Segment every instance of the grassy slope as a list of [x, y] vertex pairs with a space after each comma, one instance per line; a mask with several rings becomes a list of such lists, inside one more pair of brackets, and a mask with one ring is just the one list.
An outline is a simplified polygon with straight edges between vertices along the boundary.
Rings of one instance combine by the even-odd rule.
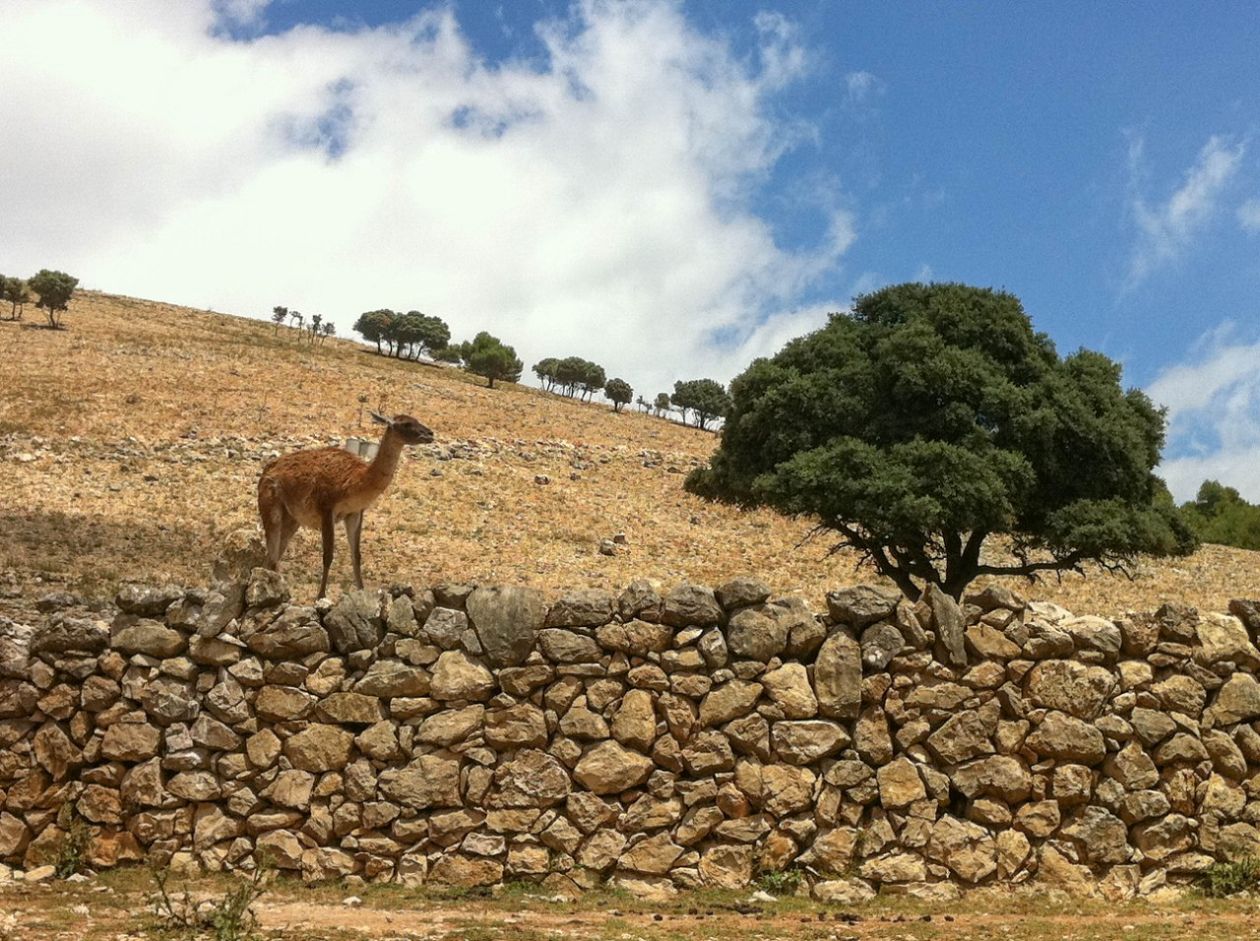
[[[682, 473], [711, 452], [714, 436], [642, 415], [572, 402], [525, 387], [486, 389], [459, 372], [389, 360], [345, 340], [310, 347], [288, 327], [116, 296], [83, 293], [66, 317], [67, 331], [55, 332], [0, 323], [0, 575], [7, 571], [30, 594], [57, 583], [102, 593], [127, 577], [203, 581], [222, 534], [255, 521], [254, 486], [266, 453], [374, 433], [359, 422], [364, 406], [414, 414], [437, 431], [439, 444], [412, 451], [393, 487], [367, 517], [363, 542], [368, 581], [426, 583], [449, 580], [531, 584], [551, 589], [589, 585], [619, 587], [636, 577], [716, 583], [736, 574], [757, 573], [779, 591], [802, 590], [817, 602], [829, 587], [868, 577], [844, 554], [827, 558], [825, 541], [798, 547], [810, 523], [704, 504], [681, 491]], [[1191, 559], [1145, 564], [1136, 582], [1101, 574], [1044, 582], [1031, 592], [1084, 613], [1149, 609], [1168, 599], [1221, 611], [1230, 597], [1260, 596], [1260, 554], [1209, 546]], [[289, 551], [290, 574], [304, 592], [313, 588], [319, 537], [303, 532]], [[615, 558], [598, 554], [598, 541], [624, 531], [629, 547]], [[350, 572], [340, 544], [334, 575], [344, 583]]]

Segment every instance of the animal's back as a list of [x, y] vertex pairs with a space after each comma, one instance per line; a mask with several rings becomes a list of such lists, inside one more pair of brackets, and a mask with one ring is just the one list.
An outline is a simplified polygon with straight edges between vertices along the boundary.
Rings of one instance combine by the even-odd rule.
[[320, 527], [320, 510], [333, 508], [339, 495], [345, 493], [366, 471], [368, 464], [340, 447], [328, 447], [294, 452], [280, 456], [265, 466], [259, 481], [259, 509], [266, 513], [265, 504], [271, 500], [281, 499], [286, 509], [304, 526], [315, 528]]

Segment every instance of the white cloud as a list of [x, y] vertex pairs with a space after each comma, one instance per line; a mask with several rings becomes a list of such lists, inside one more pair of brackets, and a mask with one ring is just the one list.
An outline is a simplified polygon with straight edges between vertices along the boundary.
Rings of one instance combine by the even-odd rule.
[[857, 105], [863, 104], [883, 90], [883, 83], [873, 74], [867, 71], [856, 71], [845, 74], [845, 83], [847, 99], [850, 104]]
[[1200, 340], [1195, 348], [1193, 360], [1166, 368], [1146, 390], [1155, 402], [1168, 408], [1169, 442], [1160, 471], [1179, 500], [1191, 499], [1204, 479], [1215, 479], [1237, 488], [1247, 499], [1260, 502], [1260, 371], [1255, 367], [1260, 360], [1260, 342], [1239, 341], [1234, 325], [1226, 323]]
[[675, 378], [707, 374], [724, 380], [780, 337], [822, 317], [801, 311], [800, 297], [837, 263], [856, 235], [852, 215], [838, 210], [814, 250], [780, 250], [767, 223], [750, 210], [751, 197], [783, 152], [802, 138], [800, 123], [777, 117], [769, 99], [809, 66], [791, 22], [774, 13], [756, 17], [761, 54], [751, 66], [720, 40], [695, 31], [675, 4], [582, 2], [568, 19], [539, 27], [549, 59], [489, 65], [478, 58], [447, 7], [386, 27], [337, 32], [311, 26], [237, 42], [221, 33], [225, 21], [249, 25], [266, 15], [266, 0], [5, 0], [0, 9], [6, 52], [0, 59], [0, 126], [21, 131], [0, 135], [0, 197], [5, 208], [0, 270], [19, 271], [50, 265], [71, 270], [89, 286], [260, 316], [278, 303], [329, 317], [345, 335], [358, 312], [378, 307], [416, 308], [445, 317], [458, 338], [486, 328], [515, 344], [527, 366], [544, 355], [586, 355], [645, 389], [664, 388]]
[[1238, 222], [1243, 229], [1251, 233], [1260, 233], [1260, 198], [1252, 198], [1243, 203], [1237, 211]]
[[1136, 180], [1142, 171], [1143, 141], [1136, 137], [1129, 146], [1130, 171], [1134, 178], [1134, 190], [1129, 207], [1137, 230], [1137, 240], [1130, 259], [1126, 288], [1132, 289], [1156, 271], [1179, 258], [1215, 213], [1219, 196], [1239, 168], [1245, 149], [1244, 143], [1234, 144], [1229, 138], [1214, 135], [1206, 142], [1194, 164], [1187, 170], [1183, 182], [1164, 201], [1151, 204], [1140, 192]]

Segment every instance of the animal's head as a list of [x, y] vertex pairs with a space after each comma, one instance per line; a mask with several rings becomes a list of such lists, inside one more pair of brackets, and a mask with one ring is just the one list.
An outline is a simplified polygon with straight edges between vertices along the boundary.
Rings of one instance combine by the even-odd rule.
[[374, 421], [387, 426], [389, 430], [398, 435], [406, 444], [411, 445], [430, 443], [434, 440], [434, 432], [413, 417], [403, 414], [397, 415], [390, 419], [372, 411], [371, 415]]

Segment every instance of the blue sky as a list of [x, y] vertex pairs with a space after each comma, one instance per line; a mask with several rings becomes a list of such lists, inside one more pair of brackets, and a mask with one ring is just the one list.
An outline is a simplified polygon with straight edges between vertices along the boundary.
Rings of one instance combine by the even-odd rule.
[[[93, 93], [170, 152], [147, 159], [112, 137], [89, 150], [61, 149], [68, 174], [105, 176], [110, 223], [71, 233], [31, 219], [0, 252], [0, 269], [44, 259], [58, 246], [98, 286], [256, 314], [281, 301], [324, 310], [346, 328], [359, 309], [416, 306], [444, 315], [459, 335], [489, 325], [530, 356], [571, 352], [594, 357], [648, 393], [694, 370], [724, 378], [848, 302], [855, 292], [906, 279], [955, 280], [1010, 289], [1064, 352], [1086, 345], [1124, 362], [1127, 378], [1170, 407], [1171, 438], [1165, 470], [1179, 496], [1189, 496], [1203, 476], [1219, 476], [1260, 500], [1260, 384], [1249, 367], [1260, 354], [1260, 56], [1260, 18], [1251, 4], [717, 2], [609, 4], [530, 0], [428, 4], [389, 0], [190, 0], [180, 14], [155, 1], [15, 0], [0, 11], [0, 28], [29, 30], [32, 62], [0, 83], [73, 99], [73, 34], [154, 32], [134, 53], [135, 82]], [[259, 215], [296, 220], [248, 252], [276, 251], [276, 260], [228, 287], [181, 260], [215, 250], [229, 269], [249, 267], [230, 237]], [[63, 46], [59, 85], [41, 89], [35, 63], [42, 35]], [[148, 88], [163, 42], [185, 66], [164, 100]], [[50, 168], [14, 158], [13, 189], [39, 184]], [[341, 289], [351, 270], [367, 268], [383, 296]], [[0, 118], [56, 122], [33, 108], [6, 116]], [[322, 214], [310, 209], [311, 193], [328, 193]], [[180, 103], [204, 121], [176, 121]], [[590, 329], [601, 316], [626, 328]], [[430, 124], [415, 116], [445, 108]]]

